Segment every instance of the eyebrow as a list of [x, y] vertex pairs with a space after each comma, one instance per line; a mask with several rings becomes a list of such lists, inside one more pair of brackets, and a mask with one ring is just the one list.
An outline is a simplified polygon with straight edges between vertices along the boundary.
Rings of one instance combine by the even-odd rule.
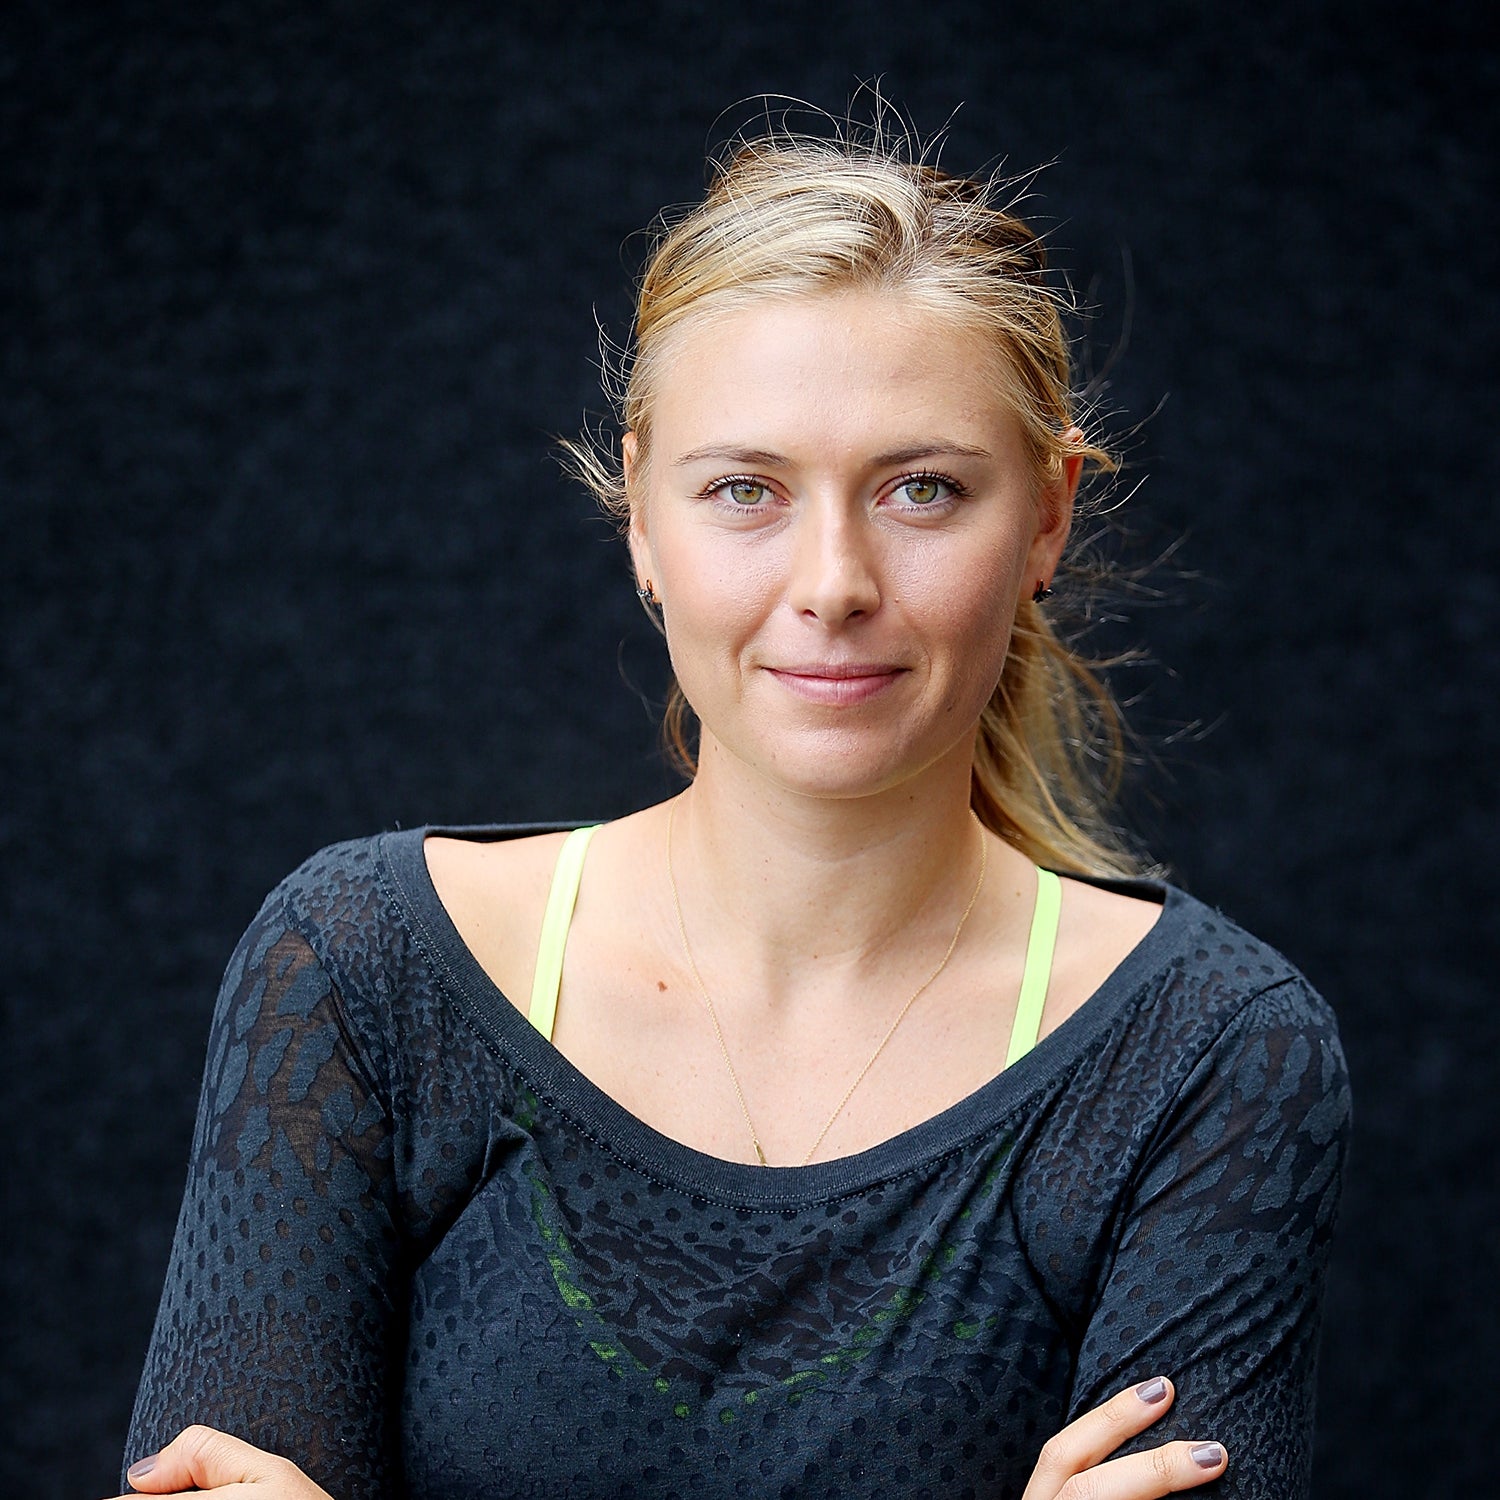
[[[673, 467], [684, 467], [695, 463], [714, 460], [749, 466], [776, 467], [791, 467], [791, 462], [785, 455], [769, 450], [729, 445], [709, 445], [691, 450], [673, 460]], [[875, 457], [870, 466], [879, 468], [895, 466], [937, 457], [963, 457], [985, 460], [993, 458], [990, 450], [954, 441], [938, 440], [887, 451]]]

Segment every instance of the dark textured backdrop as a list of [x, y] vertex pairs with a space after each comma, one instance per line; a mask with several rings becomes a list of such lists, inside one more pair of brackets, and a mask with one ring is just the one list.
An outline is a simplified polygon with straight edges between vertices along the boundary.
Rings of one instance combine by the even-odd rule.
[[1132, 676], [1148, 728], [1196, 722], [1209, 731], [1167, 744], [1146, 822], [1183, 881], [1286, 949], [1339, 1006], [1357, 1088], [1357, 1140], [1325, 1337], [1318, 1471], [1320, 1495], [1416, 1497], [1489, 1492], [1497, 1355], [1495, 763], [1500, 713], [1494, 486], [1497, 66], [1473, 6], [907, 3], [514, 5], [339, 3], [9, 3], [0, 17], [0, 592], [4, 1053], [4, 1451], [8, 1486], [31, 1497], [109, 1493], [173, 1222], [216, 973], [266, 887], [320, 843], [400, 823], [613, 814], [665, 790], [644, 705], [662, 670], [616, 544], [548, 458], [548, 440], [592, 404], [592, 310], [620, 330], [632, 253], [620, 246], [662, 203], [693, 196], [721, 107], [768, 89], [839, 107], [857, 78], [876, 75], [929, 131], [961, 101], [946, 161], [1057, 162], [1041, 183], [1058, 258], [1099, 304], [1092, 347], [1116, 345], [1128, 304], [1134, 327], [1110, 395], [1127, 420], [1152, 417], [1132, 443], [1141, 548], [1187, 533], [1167, 602], [1135, 617], [1161, 668]]

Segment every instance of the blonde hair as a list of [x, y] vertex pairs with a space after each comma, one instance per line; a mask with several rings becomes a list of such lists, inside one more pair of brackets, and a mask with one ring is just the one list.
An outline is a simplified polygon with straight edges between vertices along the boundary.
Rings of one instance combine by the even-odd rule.
[[[1066, 294], [1049, 277], [1040, 239], [1000, 198], [1015, 182], [953, 176], [922, 160], [907, 134], [878, 106], [872, 129], [840, 123], [830, 138], [777, 128], [737, 144], [712, 166], [711, 186], [702, 203], [660, 221], [640, 282], [631, 345], [605, 361], [607, 393], [638, 446], [632, 488], [650, 460], [653, 409], [673, 331], [688, 321], [767, 299], [866, 289], [897, 292], [988, 337], [1000, 357], [994, 363], [1004, 396], [1020, 423], [1039, 494], [1077, 458], [1098, 472], [1117, 467], [1108, 450], [1079, 431], [1091, 415], [1073, 393], [1070, 355], [1062, 318]], [[1060, 636], [1046, 613], [1026, 595], [1020, 603], [1002, 676], [980, 719], [971, 780], [971, 805], [983, 824], [1041, 865], [1084, 874], [1131, 875], [1141, 866], [1110, 816], [1126, 760], [1122, 717], [1099, 671]], [[590, 433], [565, 446], [568, 467], [624, 527], [631, 516], [624, 471], [613, 445]], [[669, 753], [690, 777], [695, 771], [688, 704], [674, 682], [663, 726]]]

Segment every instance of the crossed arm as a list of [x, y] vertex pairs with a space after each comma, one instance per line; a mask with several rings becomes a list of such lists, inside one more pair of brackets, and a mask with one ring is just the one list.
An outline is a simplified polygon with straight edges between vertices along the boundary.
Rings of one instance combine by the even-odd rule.
[[[1177, 1441], [1112, 1460], [1109, 1456], [1123, 1443], [1142, 1432], [1169, 1410], [1175, 1393], [1169, 1380], [1155, 1378], [1121, 1392], [1063, 1429], [1046, 1444], [1022, 1500], [1153, 1500], [1202, 1485], [1224, 1473], [1228, 1458], [1222, 1446], [1212, 1441]], [[331, 1500], [327, 1493], [289, 1461], [230, 1435], [202, 1425], [187, 1428], [157, 1454], [145, 1456], [132, 1465], [127, 1476], [137, 1495], [168, 1496], [213, 1492], [239, 1500]]]

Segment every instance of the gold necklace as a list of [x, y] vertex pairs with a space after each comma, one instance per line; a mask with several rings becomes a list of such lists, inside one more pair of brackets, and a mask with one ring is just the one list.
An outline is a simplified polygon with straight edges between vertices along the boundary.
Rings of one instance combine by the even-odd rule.
[[[707, 1011], [760, 1166], [770, 1166], [758, 1135], [713, 1002], [696, 964], [688, 939], [672, 862], [672, 838], [677, 802], [675, 798], [669, 809], [666, 845], [667, 871], [677, 924], [686, 963]], [[978, 900], [986, 875], [988, 842], [981, 827], [980, 869], [977, 882], [941, 960], [905, 1002], [871, 1055], [844, 1093], [800, 1164], [807, 1166], [857, 1088], [879, 1057], [909, 1010], [945, 969], [955, 950], [966, 923]]]

